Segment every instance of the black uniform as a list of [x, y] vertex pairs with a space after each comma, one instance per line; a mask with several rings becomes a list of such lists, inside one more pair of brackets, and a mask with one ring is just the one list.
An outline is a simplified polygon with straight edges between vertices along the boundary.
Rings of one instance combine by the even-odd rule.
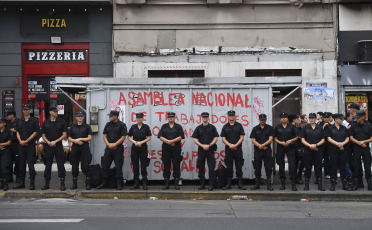
[[[353, 178], [359, 178], [359, 177], [362, 172], [361, 168], [362, 168], [361, 158], [362, 156], [365, 172], [365, 177], [368, 181], [371, 177], [371, 154], [369, 144], [365, 144], [367, 145], [366, 149], [356, 144], [353, 144], [353, 155], [354, 163]], [[355, 140], [361, 141], [369, 139], [372, 137], [372, 126], [366, 120], [363, 124], [353, 123], [350, 129], [350, 136], [353, 136]]]
[[[180, 169], [183, 156], [181, 155], [182, 149], [181, 144], [181, 140], [180, 142], [176, 142], [174, 146], [171, 146], [163, 142], [162, 147], [162, 160], [164, 164], [164, 168], [163, 175], [164, 179], [170, 179], [171, 173], [170, 171], [172, 162], [173, 166], [173, 179], [180, 179], [181, 173]], [[163, 124], [158, 135], [158, 138], [163, 137], [168, 140], [172, 140], [178, 137], [185, 139], [185, 138], [182, 126], [174, 122], [174, 126], [171, 128], [168, 122], [167, 124]]]
[[[112, 150], [106, 146], [102, 162], [101, 161], [102, 167], [103, 177], [106, 181], [109, 177], [109, 171], [112, 161], [115, 163], [116, 175], [117, 180], [123, 179], [123, 172], [122, 170], [124, 162], [124, 146], [121, 144]], [[107, 139], [109, 143], [115, 143], [122, 137], [127, 135], [127, 126], [123, 122], [119, 121], [115, 123], [111, 121], [107, 123], [104, 129], [103, 134], [107, 134]]]
[[[328, 141], [328, 149], [330, 156], [330, 172], [331, 180], [337, 180], [337, 169], [341, 170], [340, 171], [341, 177], [342, 179], [346, 179], [346, 174], [347, 152], [347, 146], [344, 146], [344, 150], [340, 150], [337, 146], [332, 144]], [[345, 126], [341, 125], [339, 129], [334, 125], [330, 125], [326, 130], [325, 132], [325, 136], [330, 138], [337, 142], [343, 142], [349, 137], [349, 133]]]
[[[11, 181], [12, 179], [13, 174], [16, 175], [17, 179], [19, 176], [20, 168], [20, 164], [19, 147], [19, 142], [16, 136], [16, 132], [14, 134], [11, 130], [10, 136], [10, 140], [12, 141], [10, 146], [9, 149], [11, 153], [10, 168], [9, 174], [10, 176]], [[19, 120], [17, 117], [13, 122], [8, 122], [6, 128], [10, 130], [10, 129], [14, 128], [17, 131]], [[14, 169], [13, 166], [13, 161], [14, 163]]]
[[[30, 140], [27, 144], [27, 146], [20, 146], [19, 148], [20, 164], [20, 172], [19, 176], [21, 181], [24, 181], [26, 176], [26, 160], [29, 170], [29, 174], [31, 179], [35, 178], [36, 174], [35, 170], [34, 165], [36, 162], [35, 143], [37, 136], [32, 140]], [[17, 130], [18, 134], [19, 133], [21, 141], [26, 141], [31, 135], [35, 133], [39, 133], [40, 129], [39, 125], [39, 121], [37, 118], [31, 117], [26, 121], [25, 118], [20, 118]]]
[[[295, 148], [295, 143], [292, 143], [286, 147], [282, 145], [278, 144], [277, 143], [276, 161], [279, 166], [279, 175], [281, 180], [285, 180], [286, 179], [285, 172], [285, 153], [287, 156], [288, 160], [288, 164], [290, 179], [294, 181], [297, 177], [296, 161]], [[286, 124], [288, 125], [284, 128], [283, 124], [280, 124], [276, 126], [274, 130], [275, 136], [279, 141], [285, 142], [292, 139], [297, 137], [298, 135], [297, 130], [295, 126], [291, 124]]]
[[[310, 178], [311, 176], [311, 172], [313, 164], [316, 178], [321, 178], [322, 174], [322, 163], [323, 151], [323, 147], [321, 146], [318, 147], [318, 151], [312, 150], [304, 145], [304, 158], [303, 158], [306, 171], [305, 174], [305, 178]], [[311, 126], [311, 124], [306, 124], [302, 129], [302, 131], [300, 137], [305, 139], [309, 144], [316, 144], [320, 142], [321, 140], [325, 138], [323, 127], [316, 125], [314, 130]]]
[[[134, 176], [133, 180], [139, 180], [139, 162], [141, 162], [141, 174], [143, 179], [147, 179], [147, 172], [146, 168], [149, 164], [150, 160], [147, 156], [148, 156], [148, 146], [146, 142], [139, 147], [135, 146], [135, 144], [132, 144], [131, 151], [131, 159], [133, 168]], [[151, 132], [150, 127], [146, 124], [142, 124], [141, 128], [138, 127], [138, 124], [133, 124], [129, 131], [128, 136], [132, 137], [133, 140], [139, 142], [144, 140], [148, 137], [152, 135]]]
[[[79, 174], [79, 162], [81, 158], [81, 169], [83, 173], [86, 177], [90, 177], [90, 166], [92, 159], [92, 155], [89, 146], [89, 142], [83, 142], [83, 144], [81, 145], [73, 143], [71, 148], [71, 152], [70, 163], [72, 166], [72, 172], [73, 178], [77, 178]], [[77, 124], [73, 124], [70, 129], [69, 132], [69, 136], [73, 139], [83, 138], [87, 138], [89, 136], [87, 135], [92, 135], [92, 131], [90, 125], [86, 124], [79, 125]]]
[[[0, 167], [1, 171], [0, 173], [1, 179], [7, 182], [9, 179], [10, 166], [11, 154], [9, 148], [9, 146], [7, 146], [2, 150], [0, 150]], [[5, 143], [11, 140], [11, 132], [9, 129], [5, 128], [2, 132], [0, 130], [0, 143]]]
[[[212, 146], [210, 146], [209, 150], [205, 151], [204, 149], [199, 146], [198, 149], [198, 156], [197, 163], [198, 173], [198, 177], [201, 179], [205, 179], [205, 160], [207, 157], [207, 161], [209, 173], [209, 180], [214, 180], [215, 176], [214, 171], [216, 163], [215, 160], [214, 153], [217, 149], [217, 145], [215, 144]], [[196, 127], [196, 128], [192, 136], [192, 137], [197, 139], [201, 144], [205, 144], [208, 145], [215, 139], [213, 138], [219, 137], [218, 133], [215, 126], [211, 124], [206, 125], [206, 126], [202, 124]]]
[[[254, 158], [253, 163], [255, 171], [255, 176], [257, 179], [261, 177], [262, 161], [264, 161], [264, 165], [267, 179], [271, 178], [273, 165], [273, 161], [271, 145], [268, 145], [266, 150], [260, 149], [256, 146], [254, 148]], [[274, 137], [275, 135], [273, 127], [271, 125], [265, 124], [264, 129], [263, 127], [262, 129], [260, 125], [255, 126], [252, 130], [250, 136], [251, 140], [253, 137], [259, 144], [263, 144], [268, 141], [270, 136]]]
[[[55, 156], [57, 164], [58, 174], [59, 178], [65, 178], [66, 173], [64, 165], [65, 161], [65, 154], [63, 148], [62, 141], [59, 141], [55, 147], [51, 147], [47, 144], [45, 144], [45, 162], [44, 160], [45, 168], [44, 177], [47, 181], [51, 179], [51, 170], [53, 162], [53, 157]], [[49, 119], [44, 122], [41, 129], [41, 133], [46, 135], [47, 141], [55, 141], [63, 135], [63, 132], [67, 132], [67, 127], [66, 122], [62, 119], [57, 117], [55, 121], [52, 121]]]

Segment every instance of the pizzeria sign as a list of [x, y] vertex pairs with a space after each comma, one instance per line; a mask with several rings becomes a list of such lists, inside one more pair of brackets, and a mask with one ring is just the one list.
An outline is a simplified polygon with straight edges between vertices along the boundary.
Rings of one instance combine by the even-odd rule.
[[26, 50], [26, 62], [87, 62], [88, 58], [88, 50]]

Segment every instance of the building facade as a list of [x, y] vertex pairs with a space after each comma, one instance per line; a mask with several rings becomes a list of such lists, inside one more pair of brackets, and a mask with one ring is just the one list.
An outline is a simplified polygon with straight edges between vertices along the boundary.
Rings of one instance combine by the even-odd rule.
[[[74, 114], [80, 108], [70, 101], [55, 85], [54, 77], [58, 76], [75, 77], [112, 77], [113, 73], [112, 62], [112, 5], [110, 1], [13, 1], [1, 0], [0, 6], [0, 87], [2, 95], [0, 104], [2, 117], [7, 110], [14, 109], [20, 116], [22, 104], [31, 104], [33, 108], [33, 116], [40, 117], [41, 121], [50, 114], [47, 109], [51, 106], [58, 106], [61, 110], [60, 115], [72, 124]], [[79, 104], [84, 106], [85, 95], [78, 92], [73, 92], [67, 95], [71, 97]]]

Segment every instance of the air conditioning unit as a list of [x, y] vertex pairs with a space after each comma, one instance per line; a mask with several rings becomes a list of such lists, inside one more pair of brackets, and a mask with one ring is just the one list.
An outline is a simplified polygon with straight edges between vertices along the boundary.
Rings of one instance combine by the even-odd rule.
[[362, 41], [358, 41], [357, 47], [358, 63], [359, 64], [372, 64], [372, 40], [360, 40]]

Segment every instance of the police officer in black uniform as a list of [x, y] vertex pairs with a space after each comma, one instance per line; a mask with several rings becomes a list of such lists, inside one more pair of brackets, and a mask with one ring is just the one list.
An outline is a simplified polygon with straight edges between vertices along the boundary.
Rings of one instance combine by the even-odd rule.
[[84, 114], [80, 111], [76, 113], [76, 117], [77, 123], [72, 125], [69, 131], [69, 136], [68, 140], [72, 143], [71, 150], [70, 164], [72, 165], [72, 169], [73, 183], [71, 189], [77, 189], [77, 183], [79, 172], [79, 162], [81, 158], [81, 169], [83, 173], [86, 177], [85, 185], [87, 190], [91, 190], [90, 179], [91, 175], [90, 174], [90, 164], [92, 160], [92, 155], [89, 147], [89, 143], [92, 139], [92, 131], [90, 125], [83, 123], [84, 119]]
[[348, 190], [346, 178], [346, 172], [347, 154], [346, 147], [349, 141], [349, 133], [345, 126], [342, 125], [344, 118], [342, 114], [337, 113], [333, 115], [335, 120], [335, 124], [328, 127], [325, 133], [329, 143], [328, 148], [330, 156], [330, 165], [331, 187], [330, 191], [335, 191], [335, 189], [337, 178], [337, 169], [340, 170], [341, 177], [343, 190]]
[[321, 125], [316, 124], [316, 113], [309, 113], [309, 120], [310, 124], [305, 125], [302, 130], [300, 135], [302, 142], [304, 146], [304, 163], [306, 171], [305, 174], [305, 185], [304, 190], [309, 190], [309, 185], [311, 174], [313, 164], [319, 191], [325, 191], [322, 185], [322, 165], [323, 148], [322, 146], [325, 142], [325, 138], [324, 131]]
[[242, 169], [244, 162], [242, 147], [242, 141], [243, 143], [245, 133], [243, 127], [240, 123], [235, 120], [235, 111], [231, 110], [228, 113], [228, 122], [223, 127], [221, 133], [222, 140], [225, 145], [225, 162], [227, 169], [227, 183], [225, 187], [223, 187], [224, 190], [231, 189], [231, 184], [233, 176], [233, 164], [235, 159], [236, 176], [238, 179], [238, 189], [243, 190], [247, 189], [243, 185], [242, 177], [243, 173]]
[[[18, 154], [19, 148], [19, 143], [16, 135], [17, 131], [17, 127], [19, 122], [19, 120], [16, 116], [16, 112], [13, 110], [6, 112], [6, 119], [8, 120], [7, 127], [11, 132], [11, 140], [12, 142], [9, 148], [9, 149], [11, 153], [10, 170], [10, 175], [9, 182], [13, 182], [13, 173], [16, 177], [16, 183], [19, 183], [20, 161], [19, 152]], [[13, 161], [14, 163], [14, 169], [13, 166]]]
[[260, 189], [261, 177], [262, 162], [263, 160], [267, 179], [267, 190], [273, 191], [271, 176], [272, 176], [273, 161], [271, 145], [273, 141], [274, 137], [274, 128], [270, 125], [266, 124], [267, 118], [266, 114], [259, 114], [259, 125], [255, 126], [252, 130], [250, 136], [252, 143], [254, 146], [254, 157], [253, 164], [255, 171], [255, 175], [256, 179], [255, 184], [251, 189], [253, 190]]
[[208, 190], [211, 191], [213, 190], [213, 184], [215, 177], [214, 169], [216, 164], [215, 160], [214, 153], [217, 149], [218, 133], [216, 127], [208, 122], [209, 120], [209, 113], [204, 111], [201, 115], [203, 123], [197, 126], [192, 136], [194, 138], [194, 142], [198, 147], [198, 157], [197, 162], [198, 174], [201, 184], [199, 190], [205, 189], [205, 160], [207, 157], [207, 161], [209, 173], [209, 185]]
[[180, 124], [175, 123], [175, 113], [170, 111], [167, 115], [168, 119], [168, 123], [162, 125], [158, 135], [158, 138], [163, 142], [162, 147], [162, 160], [164, 164], [164, 170], [163, 175], [165, 182], [165, 187], [164, 185], [163, 190], [169, 189], [169, 181], [171, 174], [170, 170], [171, 168], [171, 163], [173, 167], [173, 176], [176, 190], [180, 190], [179, 184], [179, 180], [181, 175], [181, 171], [180, 169], [183, 156], [182, 155], [182, 151], [181, 140], [185, 138], [183, 129]]
[[9, 173], [10, 169], [9, 166], [11, 158], [11, 154], [9, 148], [11, 144], [11, 132], [10, 130], [6, 128], [7, 119], [5, 118], [0, 118], [0, 167], [1, 171], [0, 176], [0, 189], [2, 189], [6, 191], [10, 188], [8, 187]]
[[[303, 159], [303, 146], [300, 138], [299, 138], [295, 141], [294, 145], [296, 158], [296, 165], [295, 167], [297, 171], [297, 179], [296, 183], [299, 184], [303, 184], [302, 177], [302, 173], [304, 168]], [[301, 128], [302, 129], [300, 125], [301, 122], [298, 115], [292, 114], [288, 116], [288, 119], [289, 123], [295, 126], [297, 130], [297, 131], [298, 136], [301, 132]]]
[[147, 176], [147, 169], [146, 169], [149, 164], [150, 160], [148, 157], [148, 149], [147, 142], [151, 140], [151, 131], [148, 125], [143, 123], [144, 113], [137, 113], [136, 116], [137, 124], [133, 124], [130, 129], [128, 135], [128, 140], [133, 143], [131, 149], [131, 159], [133, 168], [134, 176], [134, 185], [129, 189], [139, 189], [139, 164], [141, 161], [141, 173], [143, 181], [143, 190], [148, 190], [147, 181], [148, 183]]
[[361, 110], [356, 113], [355, 119], [356, 117], [356, 123], [353, 123], [350, 129], [350, 140], [354, 143], [353, 148], [354, 167], [353, 174], [353, 189], [355, 192], [358, 188], [358, 178], [362, 172], [360, 171], [361, 165], [361, 157], [363, 161], [365, 173], [365, 177], [367, 181], [368, 185], [368, 190], [372, 190], [371, 173], [371, 153], [369, 143], [372, 142], [372, 126], [365, 120], [366, 114], [364, 110]]
[[53, 162], [54, 155], [57, 163], [58, 175], [60, 179], [60, 190], [62, 191], [66, 190], [65, 183], [66, 170], [64, 165], [65, 161], [65, 154], [63, 150], [62, 140], [67, 137], [67, 126], [65, 120], [58, 117], [58, 109], [55, 107], [50, 107], [50, 118], [44, 121], [42, 125], [41, 132], [43, 138], [45, 142], [45, 169], [44, 173], [45, 183], [41, 189], [45, 190], [50, 188], [51, 171]]
[[23, 108], [23, 112], [24, 116], [23, 118], [19, 119], [19, 123], [17, 129], [17, 133], [16, 135], [20, 145], [19, 151], [20, 161], [20, 172], [19, 177], [20, 182], [15, 186], [13, 187], [14, 189], [25, 188], [26, 166], [26, 161], [28, 166], [30, 178], [30, 190], [35, 190], [35, 180], [36, 172], [34, 166], [36, 162], [36, 153], [35, 144], [36, 138], [40, 130], [39, 123], [38, 119], [30, 116], [31, 110], [31, 106], [26, 104]]
[[288, 123], [288, 115], [285, 113], [281, 113], [280, 118], [281, 124], [277, 125], [274, 130], [275, 136], [274, 140], [277, 144], [276, 160], [279, 167], [279, 173], [281, 184], [280, 190], [286, 190], [285, 182], [286, 178], [285, 173], [285, 153], [288, 159], [288, 163], [289, 173], [291, 181], [292, 191], [297, 191], [296, 185], [297, 173], [296, 166], [295, 143], [298, 139], [298, 135], [296, 127]]
[[123, 143], [127, 135], [127, 128], [126, 124], [122, 122], [118, 119], [119, 111], [112, 110], [109, 115], [108, 113], [110, 122], [107, 123], [105, 127], [103, 132], [104, 136], [104, 141], [106, 146], [102, 162], [102, 166], [103, 180], [102, 184], [96, 188], [101, 189], [107, 187], [107, 183], [109, 178], [109, 171], [113, 160], [115, 164], [117, 185], [117, 190], [123, 190], [123, 172], [122, 170], [124, 162], [124, 148]]

